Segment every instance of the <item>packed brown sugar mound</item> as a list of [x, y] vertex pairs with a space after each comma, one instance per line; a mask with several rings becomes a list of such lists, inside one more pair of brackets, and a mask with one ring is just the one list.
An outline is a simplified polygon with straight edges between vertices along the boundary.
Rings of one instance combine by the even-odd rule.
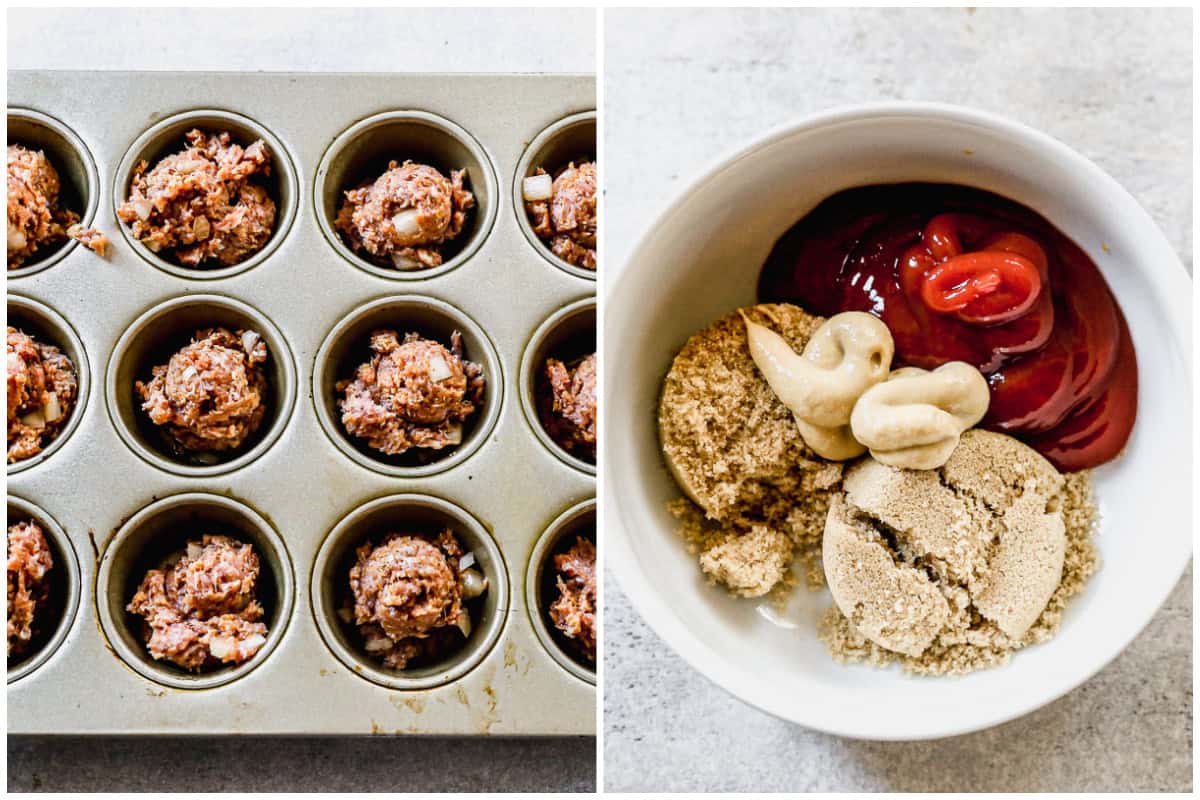
[[1056, 632], [1066, 602], [1081, 589], [1098, 564], [1091, 536], [1097, 518], [1087, 474], [1060, 475], [1041, 456], [1010, 437], [974, 429], [965, 433], [949, 461], [937, 471], [900, 470], [865, 458], [847, 471], [842, 493], [833, 499], [824, 534], [823, 560], [827, 579], [836, 603], [823, 620], [821, 634], [836, 659], [884, 664], [899, 660], [905, 670], [920, 674], [958, 674], [1003, 663], [1018, 649], [1050, 638]]
[[690, 496], [672, 503], [672, 511], [681, 521], [682, 533], [707, 576], [740, 596], [758, 597], [787, 582], [792, 562], [797, 557], [810, 564], [810, 576], [819, 581], [813, 560], [817, 552], [831, 495], [839, 488], [843, 465], [820, 459], [805, 446], [791, 414], [762, 377], [750, 355], [743, 316], [780, 333], [796, 351], [800, 351], [824, 320], [788, 304], [764, 304], [732, 312], [690, 338], [676, 357], [664, 381], [659, 410], [659, 428], [663, 452], [679, 486]]

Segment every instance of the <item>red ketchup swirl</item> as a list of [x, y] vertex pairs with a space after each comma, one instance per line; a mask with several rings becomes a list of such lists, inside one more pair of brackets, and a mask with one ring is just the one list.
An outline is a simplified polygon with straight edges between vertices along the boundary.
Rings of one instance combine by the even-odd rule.
[[1095, 467], [1117, 456], [1127, 442], [1137, 412], [1137, 363], [1127, 323], [1098, 268], [1078, 246], [1032, 210], [998, 195], [957, 185], [912, 183], [853, 188], [828, 198], [781, 236], [765, 264], [758, 284], [760, 302], [792, 302], [823, 316], [851, 310], [867, 311], [882, 319], [894, 335], [897, 363], [930, 369], [956, 359], [975, 365], [988, 377], [992, 399], [982, 427], [1014, 435], [1040, 452], [1063, 472]]

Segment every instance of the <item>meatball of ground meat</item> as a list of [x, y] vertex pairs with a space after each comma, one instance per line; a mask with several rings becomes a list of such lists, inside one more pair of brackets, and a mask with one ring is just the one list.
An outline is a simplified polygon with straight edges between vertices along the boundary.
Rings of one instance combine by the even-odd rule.
[[595, 572], [596, 553], [594, 543], [583, 537], [578, 537], [568, 552], [554, 556], [555, 568], [558, 574], [556, 580], [559, 596], [551, 605], [549, 611], [551, 619], [560, 632], [574, 643], [582, 655], [589, 661], [595, 662], [596, 652], [595, 617], [597, 590]]
[[596, 386], [596, 355], [592, 353], [571, 367], [556, 359], [550, 358], [545, 362], [545, 380], [542, 386], [540, 401], [542, 425], [553, 440], [566, 450], [585, 460], [594, 462], [596, 455], [596, 425], [597, 409]]
[[464, 170], [451, 171], [449, 180], [433, 167], [408, 161], [400, 165], [392, 160], [387, 171], [373, 181], [347, 192], [334, 225], [344, 236], [349, 247], [387, 265], [406, 270], [434, 267], [442, 263], [441, 244], [458, 237], [464, 226], [467, 212], [475, 205], [474, 195], [463, 186]]
[[260, 335], [252, 331], [213, 328], [197, 331], [191, 343], [172, 356], [166, 365], [154, 366], [150, 383], [136, 382], [135, 387], [151, 420], [161, 427], [175, 444], [186, 451], [222, 451], [239, 447], [257, 430], [265, 414], [267, 385], [262, 366], [268, 357], [267, 345]]
[[[596, 163], [584, 162], [577, 167], [573, 162], [563, 169], [553, 181], [549, 198], [532, 199], [526, 190], [526, 210], [536, 235], [545, 242], [556, 255], [571, 264], [591, 270], [596, 269], [597, 225], [597, 191], [598, 179]], [[546, 175], [545, 170], [539, 167], [536, 175]]]
[[18, 144], [9, 144], [7, 148], [7, 245], [8, 269], [18, 268], [39, 250], [61, 242], [66, 238], [66, 229], [80, 220], [77, 214], [59, 206], [60, 180], [57, 172], [43, 152], [30, 150]]
[[7, 653], [9, 657], [23, 653], [33, 638], [36, 624], [41, 624], [37, 614], [47, 605], [50, 587], [48, 574], [54, 565], [51, 550], [42, 530], [34, 521], [25, 520], [8, 526], [7, 531]]
[[261, 139], [244, 148], [235, 142], [227, 130], [211, 135], [194, 128], [185, 135], [188, 146], [183, 151], [165, 156], [148, 171], [144, 160], [135, 168], [127, 200], [118, 208], [117, 216], [147, 248], [191, 267], [228, 266], [240, 263], [264, 247], [272, 234], [277, 208], [261, 181], [271, 173], [271, 155]]
[[9, 326], [7, 332], [6, 376], [7, 382], [8, 464], [36, 455], [56, 437], [74, 408], [77, 394], [77, 379], [74, 364], [56, 346], [40, 343], [19, 329]]
[[451, 530], [446, 527], [435, 537], [399, 532], [390, 534], [377, 546], [368, 542], [358, 548], [356, 562], [349, 574], [350, 591], [344, 617], [356, 625], [364, 640], [367, 653], [393, 669], [403, 669], [416, 659], [435, 659], [462, 642], [471, 629], [470, 615], [463, 603], [485, 590], [487, 582], [477, 573], [460, 565], [465, 552]]
[[350, 434], [366, 440], [369, 446], [389, 455], [403, 454], [412, 448], [441, 449], [461, 443], [463, 423], [473, 414], [482, 400], [485, 383], [480, 365], [464, 360], [461, 336], [457, 331], [452, 335], [450, 349], [435, 341], [423, 338], [418, 333], [408, 333], [401, 342], [395, 330], [379, 330], [371, 335], [370, 346], [375, 355], [366, 363], [359, 366], [353, 380], [340, 380], [335, 389], [344, 395], [339, 403], [343, 423]]
[[268, 628], [262, 621], [264, 610], [256, 596], [256, 585], [260, 570], [259, 559], [252, 546], [223, 535], [206, 535], [199, 541], [189, 541], [185, 555], [167, 568], [149, 570], [127, 608], [130, 613], [143, 617], [143, 633], [149, 653], [154, 659], [170, 661], [185, 669], [196, 670], [224, 663], [241, 663], [253, 657], [265, 643]]

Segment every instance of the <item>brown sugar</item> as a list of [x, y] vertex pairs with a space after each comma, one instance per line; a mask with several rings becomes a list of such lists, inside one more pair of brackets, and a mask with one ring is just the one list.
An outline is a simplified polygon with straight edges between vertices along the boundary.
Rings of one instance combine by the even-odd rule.
[[[690, 338], [675, 359], [664, 382], [659, 409], [659, 430], [664, 453], [677, 481], [693, 501], [676, 500], [670, 508], [681, 523], [681, 532], [707, 575], [740, 596], [761, 596], [786, 579], [793, 555], [811, 562], [818, 551], [830, 495], [839, 487], [843, 465], [822, 460], [806, 447], [789, 412], [761, 375], [750, 356], [742, 314], [780, 333], [794, 349], [800, 350], [824, 320], [789, 304], [768, 304], [735, 311]], [[818, 580], [820, 570], [810, 570]]]

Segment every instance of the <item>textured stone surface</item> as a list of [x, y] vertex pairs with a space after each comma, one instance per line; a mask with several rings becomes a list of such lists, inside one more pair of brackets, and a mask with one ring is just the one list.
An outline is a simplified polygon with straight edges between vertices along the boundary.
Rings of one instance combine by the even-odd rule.
[[[605, 36], [606, 257], [611, 276], [659, 209], [700, 169], [769, 126], [836, 105], [883, 100], [929, 100], [965, 104], [1006, 114], [1055, 136], [1086, 155], [1115, 177], [1145, 206], [1191, 269], [1192, 239], [1192, 89], [1191, 12], [1167, 10], [840, 10], [808, 10], [607, 12]], [[1190, 569], [1150, 625], [1121, 656], [1084, 686], [1037, 712], [989, 731], [931, 743], [872, 743], [839, 739], [791, 725], [751, 709], [714, 687], [667, 649], [633, 611], [611, 573], [606, 582], [605, 784], [614, 791], [1007, 791], [1190, 790], [1192, 783], [1192, 581]]]
[[[12, 69], [196, 69], [325, 71], [594, 72], [595, 11], [587, 10], [244, 10], [36, 10], [8, 11], [8, 66]], [[190, 791], [590, 791], [595, 784], [595, 738], [521, 740], [359, 738], [114, 739], [66, 737], [57, 739], [19, 738], [8, 740], [8, 788], [13, 791], [149, 791], [169, 789], [163, 764], [177, 765]]]

